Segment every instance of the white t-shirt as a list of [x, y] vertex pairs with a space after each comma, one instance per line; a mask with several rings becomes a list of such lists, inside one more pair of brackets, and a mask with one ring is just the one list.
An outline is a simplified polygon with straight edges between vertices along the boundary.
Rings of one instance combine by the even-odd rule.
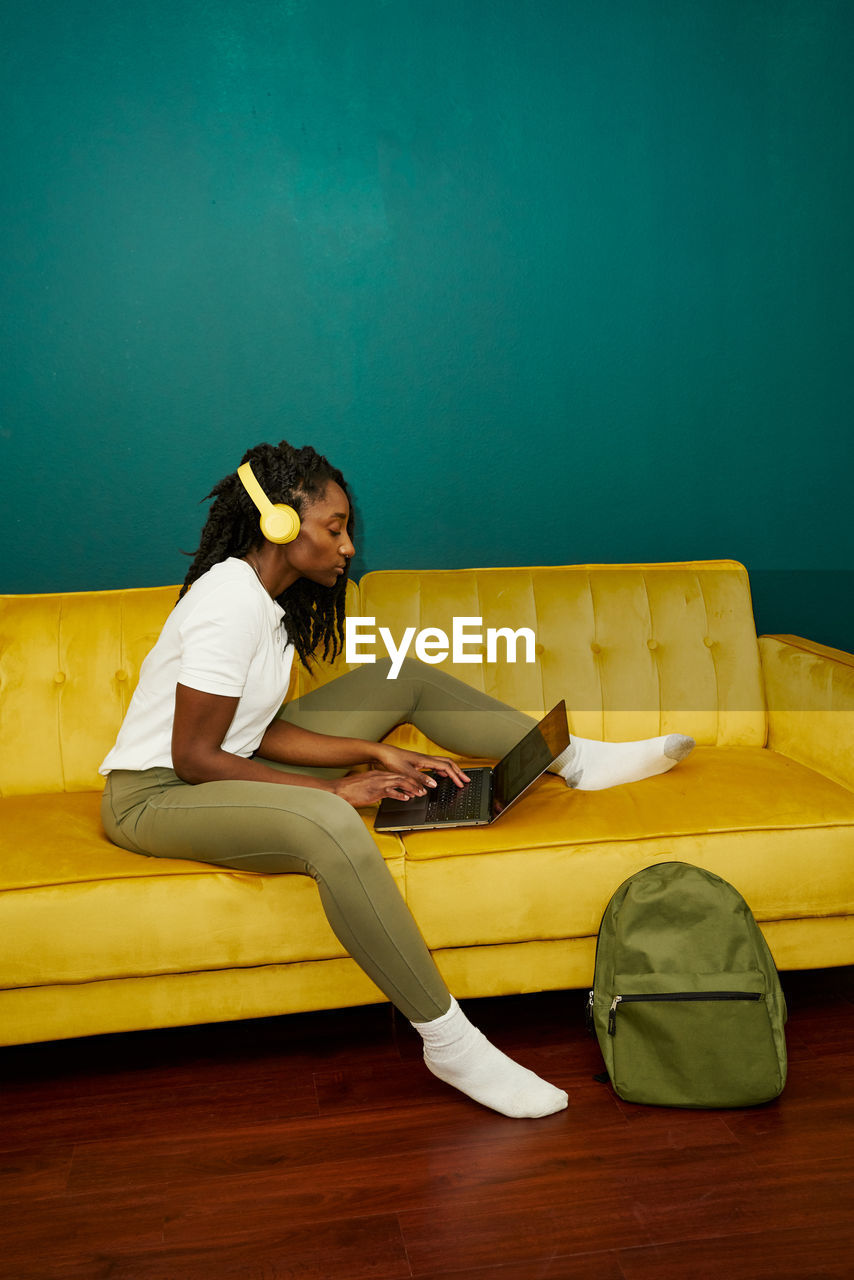
[[114, 770], [143, 770], [157, 766], [172, 768], [171, 742], [177, 683], [204, 692], [240, 698], [222, 745], [224, 751], [249, 758], [254, 752], [287, 693], [294, 650], [284, 629], [282, 608], [267, 593], [248, 562], [231, 557], [203, 574], [172, 610], [155, 645], [142, 664], [139, 681], [113, 749], [100, 766], [101, 775]]

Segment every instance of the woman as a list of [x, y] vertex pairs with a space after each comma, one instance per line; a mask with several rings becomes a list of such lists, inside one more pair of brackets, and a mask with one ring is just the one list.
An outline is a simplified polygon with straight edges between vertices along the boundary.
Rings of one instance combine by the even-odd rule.
[[[102, 808], [104, 827], [113, 842], [135, 853], [189, 859], [254, 872], [308, 874], [316, 880], [329, 922], [343, 946], [423, 1037], [425, 1063], [435, 1075], [492, 1109], [513, 1117], [544, 1116], [567, 1107], [567, 1095], [505, 1056], [473, 1027], [449, 992], [357, 808], [390, 797], [425, 795], [428, 768], [464, 786], [468, 775], [452, 760], [400, 749], [380, 741], [396, 723], [409, 722], [460, 755], [501, 757], [535, 722], [428, 665], [407, 660], [396, 680], [387, 680], [385, 664], [366, 665], [282, 707], [294, 652], [307, 667], [315, 650], [335, 654], [342, 642], [346, 580], [353, 551], [353, 513], [344, 477], [310, 447], [260, 444], [245, 455], [261, 503], [285, 503], [297, 513], [296, 536], [282, 543], [262, 534], [255, 502], [240, 476], [232, 473], [217, 485], [199, 547], [176, 606], [141, 669], [139, 682], [115, 746], [100, 768], [107, 777]], [[593, 789], [665, 771], [694, 743], [675, 735], [638, 744], [599, 744], [576, 739], [554, 766], [572, 785]], [[368, 772], [350, 773], [359, 763], [371, 766]]]

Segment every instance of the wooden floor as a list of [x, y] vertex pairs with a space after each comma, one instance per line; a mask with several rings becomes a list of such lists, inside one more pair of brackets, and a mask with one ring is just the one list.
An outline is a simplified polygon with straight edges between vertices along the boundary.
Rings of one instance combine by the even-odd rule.
[[378, 1280], [417, 1276], [422, 1280], [780, 1280], [854, 1276], [854, 969], [783, 975], [789, 1003], [789, 1084], [778, 1102], [749, 1111], [691, 1112], [621, 1104], [593, 1075], [600, 1068], [597, 1049], [584, 1033], [580, 992], [468, 1002], [467, 1011], [498, 1044], [571, 1094], [569, 1111], [538, 1121], [509, 1121], [458, 1096], [425, 1073], [414, 1032], [386, 1007], [0, 1049], [0, 1274], [7, 1280]]

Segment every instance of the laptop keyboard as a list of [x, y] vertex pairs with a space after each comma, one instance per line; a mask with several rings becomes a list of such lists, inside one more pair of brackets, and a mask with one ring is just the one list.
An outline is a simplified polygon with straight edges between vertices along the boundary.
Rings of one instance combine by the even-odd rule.
[[479, 817], [481, 813], [483, 789], [489, 785], [489, 772], [485, 770], [471, 774], [471, 781], [460, 788], [450, 779], [443, 775], [430, 773], [438, 784], [436, 788], [430, 790], [426, 814], [427, 820], [462, 821]]

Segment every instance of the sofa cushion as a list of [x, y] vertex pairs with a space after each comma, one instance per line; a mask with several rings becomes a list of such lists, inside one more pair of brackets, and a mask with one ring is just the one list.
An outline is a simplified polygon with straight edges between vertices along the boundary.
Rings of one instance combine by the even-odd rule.
[[[309, 877], [231, 871], [189, 861], [149, 858], [119, 849], [101, 832], [99, 792], [13, 798], [0, 801], [4, 853], [0, 863], [0, 940], [0, 988], [86, 982], [107, 978], [202, 971], [340, 957], [346, 955], [327, 923], [314, 882]], [[402, 846], [394, 835], [374, 836], [401, 890], [404, 874]]]
[[850, 914], [854, 909], [850, 854], [854, 832], [854, 794], [812, 770], [765, 748], [700, 748], [667, 775], [599, 792], [571, 791], [558, 777], [544, 776], [532, 792], [491, 827], [405, 833], [407, 899], [431, 948], [593, 936], [610, 895], [628, 875], [655, 861], [674, 859], [702, 865], [731, 882], [744, 896], [760, 922]]

